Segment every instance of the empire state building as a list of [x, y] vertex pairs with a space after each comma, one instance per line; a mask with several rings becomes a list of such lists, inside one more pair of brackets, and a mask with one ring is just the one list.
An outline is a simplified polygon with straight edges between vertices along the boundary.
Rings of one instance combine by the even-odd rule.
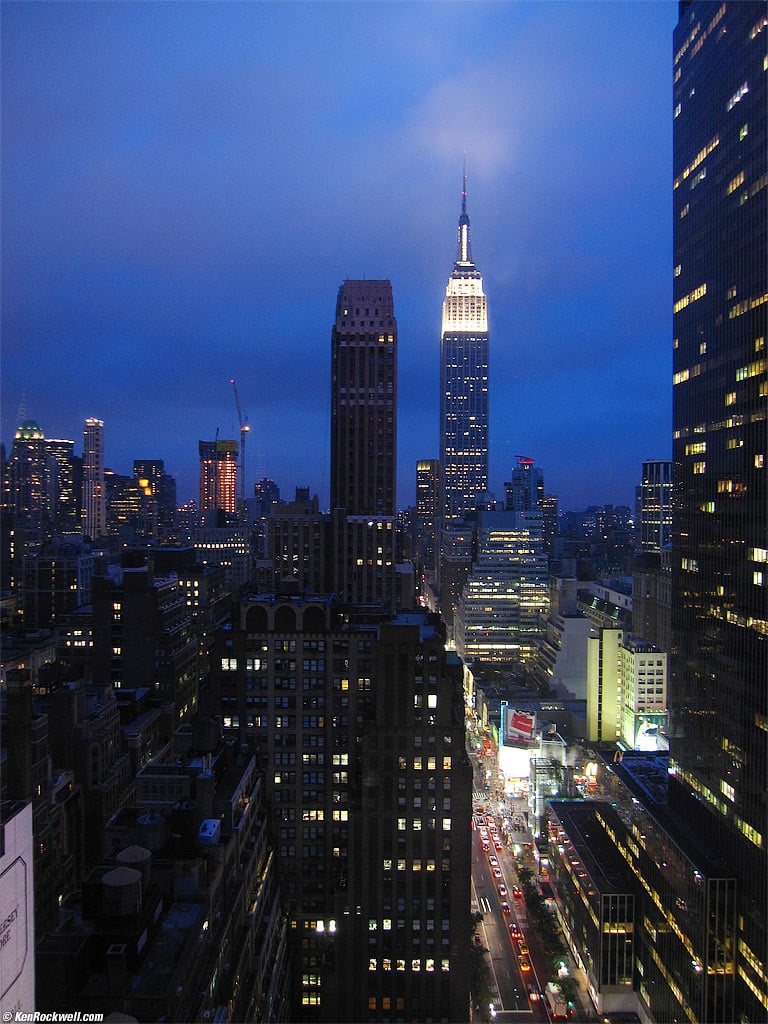
[[463, 180], [462, 204], [458, 228], [458, 251], [453, 270], [448, 281], [442, 314], [440, 373], [440, 431], [443, 511], [446, 523], [463, 519], [475, 510], [480, 496], [488, 490], [488, 347], [489, 343], [487, 305], [482, 278], [472, 259], [470, 245], [470, 223], [466, 207], [466, 173]]

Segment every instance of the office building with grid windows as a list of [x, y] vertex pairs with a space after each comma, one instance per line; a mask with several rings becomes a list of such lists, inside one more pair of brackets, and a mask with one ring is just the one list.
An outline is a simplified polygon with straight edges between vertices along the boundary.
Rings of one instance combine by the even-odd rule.
[[671, 766], [670, 805], [708, 841], [736, 878], [736, 908], [727, 932], [721, 970], [735, 983], [734, 993], [711, 1020], [764, 1021], [768, 1015], [768, 691], [768, 349], [768, 143], [767, 138], [768, 20], [764, 3], [714, 3], [683, 0], [674, 37], [674, 215], [673, 448], [675, 503], [672, 550]]

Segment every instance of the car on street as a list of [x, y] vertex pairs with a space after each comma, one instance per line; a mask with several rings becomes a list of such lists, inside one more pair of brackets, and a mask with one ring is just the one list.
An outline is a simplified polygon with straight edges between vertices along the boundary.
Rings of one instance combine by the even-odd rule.
[[497, 867], [496, 867], [494, 868], [493, 869], [493, 874], [496, 879], [500, 879], [504, 877], [503, 876], [501, 869]]
[[501, 851], [503, 847], [503, 843], [496, 837], [494, 837], [494, 845], [497, 851]]
[[498, 865], [498, 860], [495, 855], [491, 855], [490, 857], [489, 855], [489, 864], [493, 867], [497, 867]]
[[521, 889], [518, 885], [513, 885], [512, 890], [514, 897], [521, 898], [523, 894]]
[[516, 922], [512, 922], [509, 926], [509, 931], [511, 936], [515, 939], [522, 938], [522, 934], [518, 924]]
[[518, 939], [518, 950], [519, 954], [524, 955], [529, 955], [529, 948], [524, 940], [522, 936]]
[[523, 973], [527, 973], [531, 971], [531, 964], [528, 956], [524, 955], [518, 955], [518, 961], [520, 969]]
[[507, 890], [506, 885], [502, 884], [498, 886], [498, 893], [501, 898], [505, 898], [507, 895]]
[[503, 914], [511, 914], [511, 907], [507, 901], [501, 901], [501, 907]]

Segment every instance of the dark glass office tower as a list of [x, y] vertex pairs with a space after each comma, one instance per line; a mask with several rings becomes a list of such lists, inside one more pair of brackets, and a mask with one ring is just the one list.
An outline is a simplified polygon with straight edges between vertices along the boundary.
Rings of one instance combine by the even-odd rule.
[[487, 302], [483, 289], [483, 280], [472, 259], [470, 244], [470, 223], [466, 208], [466, 175], [462, 193], [462, 206], [458, 229], [458, 253], [447, 286], [443, 305], [440, 366], [440, 431], [443, 508], [446, 522], [460, 520], [476, 509], [478, 498], [488, 490], [488, 372], [489, 344]]
[[397, 358], [397, 327], [394, 312], [391, 283], [387, 280], [346, 280], [339, 289], [332, 338], [331, 432], [331, 508], [334, 518], [334, 588], [349, 603], [360, 604], [381, 603], [390, 605], [394, 602], [395, 562]]
[[658, 553], [670, 544], [672, 519], [672, 462], [655, 460], [642, 462], [642, 482], [636, 490], [637, 501], [636, 516], [636, 548], [643, 553]]
[[766, 111], [768, 17], [765, 3], [681, 2], [674, 38], [674, 380], [673, 425], [674, 488], [671, 709], [673, 718], [671, 803], [731, 867], [738, 882], [734, 940], [725, 957], [725, 972], [735, 977], [735, 1015], [710, 1019], [761, 1021], [768, 1019], [768, 792], [768, 452], [766, 346], [768, 330], [768, 183]]

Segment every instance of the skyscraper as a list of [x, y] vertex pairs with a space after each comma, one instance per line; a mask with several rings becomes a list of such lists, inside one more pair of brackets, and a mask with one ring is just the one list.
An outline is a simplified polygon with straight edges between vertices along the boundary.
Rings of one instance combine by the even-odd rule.
[[200, 509], [201, 517], [207, 510], [217, 510], [232, 514], [237, 513], [237, 482], [239, 442], [235, 440], [217, 440], [211, 441], [199, 441], [200, 469]]
[[478, 498], [488, 490], [488, 327], [487, 304], [481, 275], [472, 261], [470, 245], [470, 223], [466, 208], [466, 176], [464, 174], [461, 211], [458, 228], [458, 253], [446, 289], [446, 296], [443, 304], [440, 367], [440, 433], [443, 506], [446, 521], [461, 519], [474, 511]]
[[331, 431], [331, 510], [334, 517], [334, 588], [348, 604], [393, 603], [395, 588], [396, 437], [397, 383], [397, 326], [394, 314], [392, 290], [389, 280], [345, 280], [338, 292], [335, 321], [332, 333]]
[[518, 467], [512, 471], [512, 480], [505, 483], [505, 510], [519, 512], [540, 509], [544, 496], [544, 478], [542, 469], [535, 466], [534, 460], [524, 456], [518, 456]]
[[176, 484], [174, 479], [165, 472], [163, 459], [140, 459], [133, 462], [133, 474], [144, 495], [148, 530], [155, 536], [161, 536], [171, 531], [175, 525], [176, 505]]
[[82, 484], [82, 461], [74, 455], [74, 441], [66, 439], [48, 439], [43, 440], [44, 448], [48, 455], [51, 468], [54, 499], [54, 522], [57, 533], [70, 534], [81, 534], [80, 499], [80, 492]]
[[252, 740], [266, 769], [264, 784], [271, 811], [294, 969], [292, 1022], [467, 1021], [469, 994], [472, 770], [465, 750], [460, 663], [446, 654], [444, 628], [438, 617], [419, 610], [395, 615], [345, 608], [331, 596], [271, 594], [241, 599], [239, 619], [218, 635], [211, 686], [227, 739], [233, 745]]
[[727, 981], [735, 982], [735, 1007], [723, 998], [723, 1015], [708, 1020], [764, 1021], [768, 1013], [768, 790], [768, 550], [767, 529], [768, 379], [766, 355], [768, 328], [768, 178], [766, 129], [768, 20], [764, 3], [710, 3], [681, 1], [674, 39], [674, 238], [673, 449], [675, 498], [672, 577], [671, 802], [730, 866], [737, 880], [735, 935], [727, 953]]
[[437, 545], [441, 515], [440, 496], [440, 467], [438, 459], [422, 459], [417, 462], [416, 479], [416, 507], [413, 520], [414, 554], [417, 567], [417, 576], [419, 589], [431, 588], [435, 585], [437, 564]]
[[521, 512], [480, 512], [477, 533], [477, 555], [456, 607], [454, 629], [457, 652], [468, 661], [500, 661], [528, 665], [535, 659], [543, 633], [543, 622], [549, 606], [548, 562], [544, 548], [542, 515], [537, 509]]
[[50, 527], [55, 509], [55, 464], [46, 451], [43, 431], [35, 421], [27, 420], [20, 424], [16, 432], [8, 463], [8, 480], [9, 502], [8, 511], [15, 525], [39, 530], [43, 526]]
[[643, 461], [642, 482], [637, 489], [638, 504], [637, 547], [644, 552], [659, 552], [671, 542], [672, 509], [672, 464], [668, 461]]
[[94, 418], [87, 418], [84, 424], [83, 470], [83, 534], [93, 539], [106, 535], [106, 488], [104, 470], [104, 421]]

